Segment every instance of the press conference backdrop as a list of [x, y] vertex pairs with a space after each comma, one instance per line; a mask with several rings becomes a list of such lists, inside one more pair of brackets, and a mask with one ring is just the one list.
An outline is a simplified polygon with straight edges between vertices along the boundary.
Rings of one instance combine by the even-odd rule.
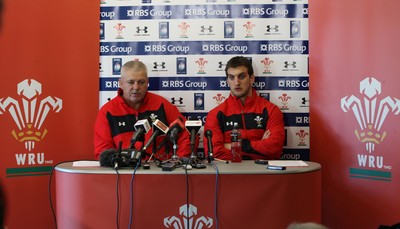
[[150, 79], [149, 90], [161, 95], [177, 106], [188, 119], [201, 119], [204, 124], [207, 113], [226, 99], [230, 94], [224, 71], [227, 60], [234, 56], [244, 56], [251, 59], [255, 71], [256, 81], [254, 85], [261, 95], [278, 106], [284, 114], [286, 137], [283, 158], [309, 160], [309, 86], [308, 59], [309, 55], [308, 44], [308, 1], [270, 0], [266, 1], [232, 0], [219, 1], [215, 0], [198, 1], [176, 0], [154, 0], [130, 1], [102, 0], [100, 12], [100, 107], [116, 95], [121, 68], [124, 63], [130, 60], [140, 60], [148, 66]]

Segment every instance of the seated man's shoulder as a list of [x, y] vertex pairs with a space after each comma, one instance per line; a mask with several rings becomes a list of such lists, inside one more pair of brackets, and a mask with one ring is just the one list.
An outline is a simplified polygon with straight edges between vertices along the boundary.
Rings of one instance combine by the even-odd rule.
[[222, 112], [226, 111], [226, 110], [229, 106], [233, 106], [231, 105], [225, 101], [221, 103], [209, 111], [209, 113], [216, 113], [220, 111], [224, 111]]
[[105, 110], [106, 110], [110, 109], [114, 107], [119, 103], [117, 97], [116, 97], [112, 99], [111, 99], [102, 105], [100, 109]]

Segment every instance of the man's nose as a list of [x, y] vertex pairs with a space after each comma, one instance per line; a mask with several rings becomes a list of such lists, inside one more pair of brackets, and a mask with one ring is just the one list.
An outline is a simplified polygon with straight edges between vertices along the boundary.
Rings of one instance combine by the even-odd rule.
[[239, 85], [240, 83], [239, 77], [235, 77], [234, 79], [234, 83], [235, 85]]

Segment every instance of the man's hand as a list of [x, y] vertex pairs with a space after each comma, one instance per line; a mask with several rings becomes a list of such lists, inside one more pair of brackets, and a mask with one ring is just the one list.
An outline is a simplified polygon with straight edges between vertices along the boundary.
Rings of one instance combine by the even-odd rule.
[[[269, 138], [270, 134], [270, 131], [268, 130], [266, 130], [263, 135], [262, 139], [260, 140], [263, 140]], [[229, 150], [231, 149], [231, 143], [224, 143], [224, 147]]]
[[268, 130], [267, 129], [263, 135], [262, 140], [267, 139], [265, 138], [269, 138], [270, 134], [270, 131]]
[[231, 143], [224, 143], [224, 147], [229, 150], [231, 150]]

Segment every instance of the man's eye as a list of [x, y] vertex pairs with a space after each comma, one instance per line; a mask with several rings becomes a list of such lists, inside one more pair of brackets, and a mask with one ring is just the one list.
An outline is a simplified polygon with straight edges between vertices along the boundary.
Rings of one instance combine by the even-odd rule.
[[242, 74], [237, 77], [241, 80], [242, 80], [246, 78], [246, 75], [244, 74]]

